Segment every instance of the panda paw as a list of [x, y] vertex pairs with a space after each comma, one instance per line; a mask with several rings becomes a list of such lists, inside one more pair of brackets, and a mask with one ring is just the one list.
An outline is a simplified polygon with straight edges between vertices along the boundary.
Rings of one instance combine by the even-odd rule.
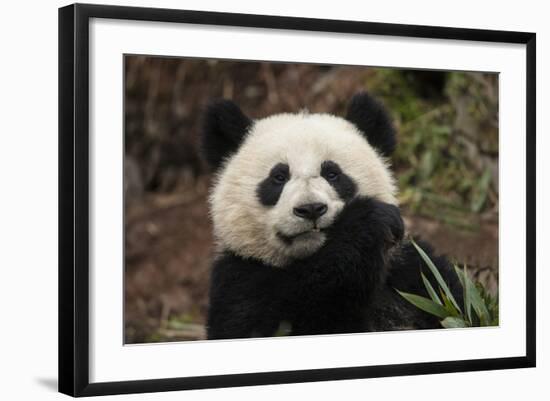
[[378, 200], [373, 198], [356, 197], [346, 205], [334, 225], [333, 237], [337, 240], [341, 239], [354, 242], [367, 247], [382, 247], [386, 249], [400, 242], [404, 235], [404, 224], [398, 207]]

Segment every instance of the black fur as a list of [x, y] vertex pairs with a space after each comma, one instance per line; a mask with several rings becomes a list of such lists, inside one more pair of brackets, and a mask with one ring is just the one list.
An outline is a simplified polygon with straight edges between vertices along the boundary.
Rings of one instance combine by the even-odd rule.
[[266, 206], [273, 206], [277, 203], [286, 183], [290, 177], [289, 167], [288, 164], [279, 163], [271, 169], [268, 177], [259, 184], [257, 190], [257, 195], [261, 203]]
[[227, 157], [236, 152], [245, 136], [252, 126], [253, 122], [241, 110], [235, 103], [229, 100], [218, 100], [211, 103], [208, 107], [204, 116], [203, 127], [203, 134], [201, 137], [201, 144], [202, 152], [210, 166], [216, 170]]
[[332, 161], [324, 161], [321, 166], [321, 176], [325, 178], [329, 183], [336, 191], [343, 200], [348, 201], [352, 199], [355, 195], [357, 191], [356, 185], [352, 178], [347, 175], [343, 172], [338, 164]]
[[283, 305], [286, 289], [285, 270], [268, 266], [256, 261], [243, 259], [231, 253], [227, 252], [214, 263], [211, 279], [208, 319], [208, 339], [238, 338], [272, 336], [283, 319], [285, 309]]
[[392, 123], [390, 117], [382, 104], [365, 92], [362, 92], [355, 95], [349, 104], [346, 119], [354, 124], [364, 135], [367, 140], [372, 146], [380, 151], [382, 155], [389, 157], [395, 149], [396, 143], [396, 134]]
[[[327, 242], [321, 249], [309, 258], [298, 260], [283, 268], [276, 268], [256, 260], [244, 259], [227, 251], [214, 264], [210, 293], [210, 306], [208, 320], [208, 338], [212, 339], [269, 336], [273, 335], [282, 322], [289, 322], [292, 335], [346, 333], [407, 328], [439, 328], [438, 320], [417, 309], [400, 298], [395, 289], [421, 294], [426, 294], [419, 273], [425, 266], [410, 243], [402, 241], [403, 225], [398, 208], [373, 199], [357, 198], [349, 203], [327, 233]], [[444, 259], [434, 257], [425, 244], [421, 244], [434, 260], [449, 283], [459, 303], [462, 299], [457, 277]]]

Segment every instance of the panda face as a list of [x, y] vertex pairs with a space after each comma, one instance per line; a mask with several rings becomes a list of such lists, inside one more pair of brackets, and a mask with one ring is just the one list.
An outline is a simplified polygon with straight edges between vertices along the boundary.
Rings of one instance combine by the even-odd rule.
[[[309, 153], [307, 158], [288, 160], [290, 164], [284, 163], [277, 163], [270, 171], [267, 177], [259, 183], [256, 191], [259, 202], [267, 208], [265, 218], [268, 225], [272, 227], [276, 240], [285, 247], [285, 253], [296, 258], [308, 256], [319, 248], [325, 240], [325, 231], [332, 223], [345, 204], [346, 198], [351, 199], [356, 191], [356, 186], [350, 178], [344, 174], [335, 162], [329, 161], [322, 161], [314, 154]], [[343, 188], [342, 184], [349, 187], [345, 198], [340, 195], [338, 189]]]
[[284, 266], [295, 259], [306, 258], [318, 250], [328, 240], [326, 230], [335, 220], [347, 203], [356, 196], [370, 196], [392, 204], [396, 204], [394, 180], [384, 157], [370, 145], [356, 125], [345, 119], [326, 114], [297, 113], [276, 115], [256, 121], [247, 128], [247, 134], [238, 148], [219, 168], [210, 198], [212, 219], [216, 239], [221, 250], [230, 250], [244, 257], [256, 258], [275, 266]]

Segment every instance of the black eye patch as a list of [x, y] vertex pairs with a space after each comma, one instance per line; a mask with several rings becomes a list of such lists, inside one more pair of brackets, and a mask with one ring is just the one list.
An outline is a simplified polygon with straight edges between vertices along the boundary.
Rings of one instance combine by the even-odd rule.
[[257, 187], [257, 195], [261, 203], [266, 206], [274, 206], [278, 201], [286, 183], [290, 178], [289, 166], [283, 163], [279, 163], [271, 169], [268, 177], [263, 180]]
[[348, 201], [354, 197], [357, 191], [356, 185], [352, 178], [345, 174], [337, 163], [330, 161], [324, 161], [321, 165], [321, 175], [336, 191], [343, 200]]

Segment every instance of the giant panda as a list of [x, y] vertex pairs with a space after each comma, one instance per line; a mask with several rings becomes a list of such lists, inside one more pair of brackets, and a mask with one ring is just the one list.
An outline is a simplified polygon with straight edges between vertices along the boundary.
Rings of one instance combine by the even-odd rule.
[[[427, 296], [420, 273], [426, 266], [409, 240], [404, 238], [404, 227], [396, 197], [396, 185], [388, 160], [396, 145], [395, 129], [385, 108], [368, 93], [362, 92], [352, 97], [345, 117], [307, 112], [283, 113], [252, 121], [232, 100], [213, 101], [206, 110], [201, 141], [204, 158], [215, 172], [209, 200], [216, 248], [212, 269], [207, 324], [208, 339], [223, 339], [273, 336], [284, 328], [289, 335], [333, 334], [406, 329], [441, 328], [439, 320], [409, 304], [395, 289]], [[462, 292], [458, 279], [445, 258], [435, 256], [424, 242], [423, 247], [438, 267], [457, 299], [461, 299]]]

